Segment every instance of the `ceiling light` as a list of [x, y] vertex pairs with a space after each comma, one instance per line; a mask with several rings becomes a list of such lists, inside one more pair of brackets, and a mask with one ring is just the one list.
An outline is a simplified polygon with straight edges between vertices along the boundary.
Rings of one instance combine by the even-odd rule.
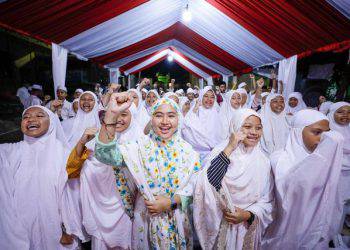
[[184, 10], [182, 14], [182, 18], [185, 23], [186, 21], [186, 23], [191, 21], [192, 17], [192, 13], [190, 11], [188, 7], [188, 4], [187, 4], [185, 9]]
[[167, 60], [169, 61], [167, 62], [172, 62], [174, 58], [173, 57], [172, 55], [168, 55]]

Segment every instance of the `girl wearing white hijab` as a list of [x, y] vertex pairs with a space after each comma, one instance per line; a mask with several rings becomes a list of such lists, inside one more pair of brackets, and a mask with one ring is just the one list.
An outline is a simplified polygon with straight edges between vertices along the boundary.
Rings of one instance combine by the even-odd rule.
[[287, 100], [288, 98], [288, 104], [286, 108], [286, 114], [289, 115], [293, 115], [297, 112], [303, 109], [306, 109], [307, 107], [304, 101], [303, 102], [302, 94], [299, 92], [293, 92], [289, 94]]
[[[71, 154], [67, 166], [67, 170], [70, 174], [68, 178], [80, 176], [81, 186], [80, 191], [82, 203], [82, 208], [83, 224], [88, 234], [92, 236], [92, 249], [99, 250], [116, 248], [121, 249], [131, 249], [131, 238], [133, 211], [136, 192], [130, 174], [124, 165], [123, 168], [115, 168], [100, 162], [92, 155], [95, 147], [95, 139], [87, 143], [88, 140], [93, 138], [97, 131], [97, 128], [88, 128]], [[116, 128], [116, 136], [118, 143], [126, 143], [130, 141], [138, 140], [144, 133], [136, 120], [137, 114], [136, 106], [132, 104], [129, 109], [121, 114], [118, 118]]]
[[263, 109], [262, 110], [261, 115], [264, 133], [261, 142], [262, 147], [266, 154], [269, 155], [275, 151], [284, 148], [289, 132], [289, 127], [286, 116], [284, 99], [281, 94], [269, 94], [267, 98]]
[[230, 131], [232, 133], [231, 137], [215, 148], [209, 156], [210, 160], [198, 179], [194, 195], [194, 219], [196, 231], [203, 249], [260, 249], [260, 240], [266, 227], [272, 222], [273, 194], [273, 182], [269, 160], [261, 150], [259, 142], [262, 132], [262, 127], [259, 115], [251, 109], [239, 109], [232, 120]]
[[200, 167], [199, 162], [199, 155], [179, 136], [178, 123], [180, 111], [178, 106], [174, 101], [164, 98], [158, 100], [151, 109], [152, 119], [152, 129], [150, 134], [130, 143], [118, 144], [114, 141], [114, 127], [107, 124], [113, 124], [122, 111], [130, 106], [131, 100], [127, 95], [121, 93], [112, 95], [113, 105], [107, 111], [104, 121], [106, 125], [102, 126], [99, 136], [96, 140], [95, 157], [100, 161], [119, 168], [124, 160], [138, 189], [135, 205], [133, 227], [132, 249], [191, 249], [191, 239], [192, 235], [186, 210], [189, 200], [192, 195], [197, 173]]
[[209, 154], [212, 149], [225, 139], [226, 134], [224, 132], [220, 120], [220, 116], [215, 105], [216, 101], [216, 96], [210, 85], [206, 87], [200, 91], [200, 95], [197, 103], [195, 107], [189, 111], [184, 120], [183, 129], [182, 131], [184, 139], [191, 144], [196, 151], [200, 153], [201, 159], [202, 161]]
[[330, 111], [328, 116], [330, 123], [330, 128], [335, 131], [341, 133], [344, 138], [343, 156], [341, 173], [339, 183], [339, 187], [341, 198], [344, 204], [345, 204], [344, 208], [343, 217], [341, 221], [340, 227], [340, 231], [342, 231], [344, 221], [346, 221], [347, 225], [349, 224], [348, 220], [345, 220], [346, 216], [350, 213], [350, 208], [349, 204], [350, 198], [350, 128], [349, 124], [350, 120], [350, 103], [346, 102], [338, 102], [330, 105]]
[[326, 101], [322, 103], [319, 108], [319, 111], [326, 115], [328, 114], [330, 106], [334, 103], [330, 101]]
[[246, 89], [242, 88], [238, 88], [237, 91], [241, 96], [242, 104], [241, 102], [241, 107], [244, 108], [250, 108], [249, 106], [250, 102], [250, 98], [248, 97], [250, 97]]
[[[75, 146], [80, 139], [84, 133], [85, 129], [93, 127], [98, 128], [100, 127], [100, 122], [98, 114], [98, 110], [99, 104], [96, 96], [93, 92], [89, 91], [85, 91], [79, 98], [79, 104], [77, 113], [75, 117], [62, 122], [62, 126], [65, 132], [71, 150]], [[66, 201], [67, 207], [71, 212], [69, 218], [73, 223], [74, 227], [71, 233], [73, 234], [83, 241], [83, 242], [88, 241], [88, 237], [83, 227], [82, 222], [81, 208], [80, 195], [80, 183], [79, 179], [69, 179], [66, 192]]]
[[182, 113], [183, 116], [185, 117], [188, 112], [189, 111], [191, 107], [191, 103], [189, 99], [187, 97], [184, 97], [180, 98], [180, 104], [179, 102], [180, 109]]
[[17, 143], [0, 144], [0, 202], [2, 206], [0, 216], [0, 249], [56, 249], [73, 248], [77, 246], [73, 244], [64, 246], [60, 243], [62, 235], [62, 224], [69, 230], [70, 226], [70, 220], [64, 220], [64, 211], [61, 206], [63, 192], [67, 179], [65, 168], [66, 161], [69, 155], [68, 146], [58, 117], [48, 109], [42, 106], [33, 106], [23, 111], [21, 129], [24, 134], [24, 140]]
[[152, 106], [160, 97], [157, 91], [158, 90], [153, 89], [149, 91], [148, 92], [146, 96], [145, 107], [149, 115], [150, 115], [150, 111]]
[[225, 138], [229, 138], [230, 133], [229, 132], [231, 121], [234, 117], [236, 113], [241, 107], [241, 97], [238, 91], [236, 90], [231, 90], [226, 93], [226, 97], [221, 105], [220, 110], [220, 116], [222, 124], [224, 130], [223, 133], [225, 133]]
[[328, 249], [328, 244], [332, 236], [338, 232], [341, 215], [341, 203], [338, 191], [338, 184], [341, 168], [343, 137], [337, 132], [329, 131], [329, 123], [327, 117], [318, 111], [305, 109], [296, 113], [293, 118], [293, 125], [285, 149], [277, 151], [270, 157], [275, 180], [275, 191], [277, 206], [276, 217], [267, 230], [263, 244], [263, 249]]
[[168, 92], [166, 93], [165, 93], [163, 97], [166, 98], [167, 98], [174, 100], [179, 106], [180, 100], [178, 99], [182, 96], [178, 96], [176, 93], [172, 92]]
[[142, 96], [140, 92], [136, 89], [130, 89], [129, 88], [128, 93], [132, 93], [132, 95], [134, 99], [134, 104], [136, 105], [137, 111], [135, 119], [139, 124], [141, 128], [145, 128], [145, 127], [148, 123], [150, 119], [149, 115], [146, 109], [142, 104], [141, 102], [142, 100]]
[[79, 104], [77, 113], [75, 117], [62, 122], [62, 126], [66, 135], [69, 145], [73, 148], [79, 140], [83, 134], [86, 128], [93, 127], [100, 127], [100, 122], [98, 114], [98, 103], [96, 95], [90, 91], [85, 91], [79, 98]]

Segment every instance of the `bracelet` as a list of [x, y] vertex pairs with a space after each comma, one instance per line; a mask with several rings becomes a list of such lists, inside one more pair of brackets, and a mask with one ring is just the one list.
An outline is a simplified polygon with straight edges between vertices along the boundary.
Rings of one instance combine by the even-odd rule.
[[174, 197], [175, 196], [171, 197], [171, 207], [170, 205], [171, 210], [175, 210], [177, 208], [177, 204], [174, 198]]
[[106, 126], [116, 126], [117, 122], [115, 123], [108, 123], [110, 124], [105, 123], [104, 119], [102, 119], [102, 124]]

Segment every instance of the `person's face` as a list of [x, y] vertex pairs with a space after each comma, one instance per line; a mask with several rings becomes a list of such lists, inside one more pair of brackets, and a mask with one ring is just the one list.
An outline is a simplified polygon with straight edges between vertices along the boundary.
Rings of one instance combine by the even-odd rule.
[[213, 91], [211, 90], [210, 90], [206, 92], [203, 97], [202, 103], [204, 107], [204, 108], [209, 109], [212, 107], [213, 107], [215, 100], [215, 95]]
[[274, 113], [279, 114], [284, 110], [285, 106], [284, 100], [282, 96], [278, 96], [274, 98], [273, 98], [270, 103], [270, 105], [271, 109]]
[[98, 91], [99, 91], [100, 87], [100, 84], [96, 84], [95, 86], [95, 90]]
[[190, 103], [188, 100], [183, 106], [182, 110], [183, 114], [185, 114], [189, 111], [190, 107]]
[[194, 94], [193, 93], [189, 93], [188, 92], [187, 97], [190, 101], [194, 100]]
[[130, 93], [130, 95], [133, 99], [133, 101], [137, 108], [139, 103], [139, 98], [137, 94], [133, 91], [128, 92]]
[[321, 136], [323, 132], [329, 131], [329, 122], [326, 120], [322, 120], [315, 123], [305, 127], [302, 132], [302, 136], [305, 147], [310, 151], [308, 152], [313, 152], [317, 147], [321, 139]]
[[336, 123], [342, 126], [348, 126], [350, 122], [350, 106], [343, 106], [339, 108], [334, 112], [334, 119]]
[[146, 103], [149, 104], [147, 105], [151, 107], [155, 102], [157, 100], [157, 96], [152, 92], [151, 92], [147, 95], [146, 99]]
[[172, 106], [167, 104], [162, 104], [164, 105], [160, 105], [153, 115], [151, 123], [152, 123], [152, 127], [156, 135], [160, 136], [164, 141], [166, 141], [170, 139], [176, 131], [178, 126], [178, 115], [176, 111]]
[[78, 105], [79, 103], [77, 101], [73, 103], [73, 110], [76, 114], [78, 110]]
[[298, 99], [294, 97], [293, 97], [289, 98], [289, 99], [288, 103], [291, 108], [295, 108], [298, 104]]
[[76, 99], [80, 97], [81, 93], [82, 92], [75, 92], [74, 95], [74, 99]]
[[319, 103], [321, 104], [326, 101], [326, 98], [325, 97], [321, 95], [320, 97], [319, 95]]
[[248, 136], [243, 140], [244, 147], [252, 147], [256, 146], [259, 142], [263, 132], [263, 129], [260, 118], [257, 117], [253, 115], [251, 115], [245, 120], [241, 128], [242, 132]]
[[43, 110], [40, 108], [36, 107], [32, 107], [27, 110], [24, 114], [22, 118], [21, 126], [21, 130], [23, 134], [30, 137], [37, 138], [47, 133], [50, 123], [49, 115]]
[[264, 105], [266, 103], [267, 95], [263, 97], [262, 100], [262, 105]]
[[141, 92], [142, 94], [142, 99], [145, 100], [146, 98], [147, 93], [143, 91]]
[[221, 93], [225, 93], [226, 91], [226, 85], [222, 84], [219, 86], [219, 88]]
[[238, 109], [240, 107], [241, 103], [241, 97], [239, 93], [234, 93], [232, 96], [230, 101], [231, 105], [234, 109]]
[[171, 79], [172, 86], [174, 86], [175, 80], [176, 79]]
[[179, 98], [177, 96], [173, 95], [172, 95], [168, 98], [171, 99], [177, 103], [178, 105], [179, 103]]
[[57, 98], [60, 100], [65, 100], [67, 96], [67, 92], [63, 90], [59, 89], [57, 91]]
[[80, 107], [84, 112], [88, 113], [92, 111], [94, 107], [95, 103], [95, 99], [94, 98], [91, 94], [87, 93], [85, 93], [80, 97], [80, 101], [79, 103]]
[[124, 111], [118, 116], [117, 121], [116, 128], [116, 132], [120, 133], [126, 130], [130, 125], [132, 116], [131, 117], [131, 112], [129, 110], [125, 110], [127, 111]]
[[241, 106], [245, 105], [245, 104], [247, 100], [247, 95], [244, 93], [242, 93], [241, 96]]

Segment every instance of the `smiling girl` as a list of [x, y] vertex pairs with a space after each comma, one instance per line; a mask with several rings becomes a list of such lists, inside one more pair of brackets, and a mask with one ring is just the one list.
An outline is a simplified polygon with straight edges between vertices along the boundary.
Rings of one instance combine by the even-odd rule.
[[193, 186], [196, 180], [196, 173], [200, 168], [198, 155], [189, 144], [184, 141], [179, 134], [178, 128], [180, 113], [179, 107], [173, 100], [162, 98], [155, 102], [150, 111], [152, 128], [149, 135], [145, 135], [136, 141], [119, 144], [115, 139], [115, 123], [122, 112], [130, 107], [132, 101], [129, 95], [125, 93], [113, 94], [104, 119], [104, 123], [96, 140], [95, 158], [106, 164], [120, 167], [126, 164], [138, 189], [135, 205], [133, 227], [132, 249], [186, 249], [191, 248], [192, 234], [186, 210], [193, 191]]

